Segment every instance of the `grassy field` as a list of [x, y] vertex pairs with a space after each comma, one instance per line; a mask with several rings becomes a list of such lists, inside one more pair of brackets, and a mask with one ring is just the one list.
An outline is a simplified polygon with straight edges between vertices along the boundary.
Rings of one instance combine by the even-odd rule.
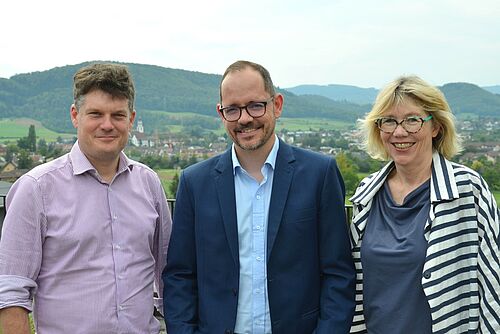
[[173, 197], [171, 193], [169, 188], [173, 178], [176, 173], [180, 174], [181, 171], [176, 169], [158, 169], [160, 170], [155, 170], [157, 173], [161, 181], [162, 185], [164, 189], [168, 195], [167, 197], [169, 198]]
[[[325, 129], [326, 130], [339, 130], [346, 129], [354, 124], [351, 122], [341, 122], [328, 119], [312, 118], [295, 118], [281, 117], [277, 120], [276, 129], [279, 130], [285, 128], [290, 131], [300, 131]], [[203, 117], [209, 119], [216, 118], [217, 116], [214, 109], [214, 115], [212, 116], [200, 115], [188, 112], [181, 112], [177, 113], [153, 110], [148, 110], [146, 113], [162, 115], [168, 117], [172, 117], [176, 119], [182, 119], [183, 117], [187, 119], [194, 117]], [[184, 125], [169, 124], [168, 126], [168, 130], [174, 133], [179, 132], [184, 130]], [[224, 130], [222, 122], [220, 122], [220, 127], [217, 129], [212, 131], [218, 134], [222, 134]], [[185, 122], [189, 125], [189, 120]], [[169, 122], [166, 119], [165, 122]]]
[[[15, 142], [19, 138], [27, 136], [30, 125], [35, 125], [37, 139], [43, 138], [48, 142], [56, 141], [59, 136], [63, 138], [72, 138], [76, 134], [60, 133], [52, 131], [46, 128], [38, 121], [26, 118], [20, 118], [18, 119], [0, 119], [0, 143], [4, 143], [7, 141]], [[353, 124], [351, 123], [334, 121], [326, 119], [292, 118], [282, 117], [278, 119], [276, 126], [277, 131], [284, 129], [291, 131], [301, 131], [325, 129], [326, 130], [339, 130], [346, 129]], [[198, 115], [191, 113], [173, 113], [154, 111], [148, 111], [151, 113], [162, 113], [172, 117], [195, 117]], [[177, 133], [185, 131], [185, 126], [176, 124], [169, 124], [167, 127], [170, 132]], [[221, 136], [225, 131], [221, 121], [219, 129], [212, 131]]]
[[64, 134], [55, 132], [50, 130], [46, 128], [38, 121], [33, 120], [25, 118], [19, 119], [0, 119], [0, 143], [3, 143], [7, 141], [15, 142], [18, 138], [27, 137], [30, 125], [34, 125], [36, 134], [38, 139], [42, 138], [49, 142], [57, 141], [55, 140], [59, 137], [66, 138], [71, 138], [75, 136], [75, 134]]
[[284, 129], [291, 131], [317, 131], [321, 129], [326, 130], [344, 130], [353, 125], [351, 123], [335, 121], [327, 119], [303, 118], [293, 118], [281, 117], [277, 120], [276, 127], [276, 131], [280, 131]]
[[285, 128], [290, 131], [296, 131], [317, 130], [321, 129], [328, 130], [340, 130], [345, 129], [352, 125], [352, 123], [335, 121], [327, 119], [305, 118], [292, 118], [282, 117], [278, 119], [276, 126], [276, 130], [278, 131]]

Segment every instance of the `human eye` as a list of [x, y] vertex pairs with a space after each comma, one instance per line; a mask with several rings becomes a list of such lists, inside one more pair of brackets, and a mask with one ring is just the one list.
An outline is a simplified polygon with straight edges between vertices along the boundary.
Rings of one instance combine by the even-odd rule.
[[385, 117], [383, 117], [379, 119], [380, 124], [383, 125], [387, 125], [391, 126], [397, 123], [395, 119], [393, 118]]
[[97, 111], [90, 111], [86, 113], [88, 117], [89, 116], [91, 118], [99, 118], [101, 115], [101, 113]]
[[122, 119], [126, 119], [128, 115], [126, 115], [128, 114], [124, 112], [121, 112], [113, 114], [113, 116], [114, 118], [122, 120]]
[[252, 111], [260, 111], [265, 108], [265, 103], [261, 102], [253, 102], [249, 104], [248, 103], [247, 109], [251, 110]]
[[405, 119], [405, 123], [408, 125], [419, 125], [421, 122], [421, 118], [416, 116], [410, 116]]
[[226, 115], [235, 114], [239, 112], [239, 108], [232, 106], [228, 106], [230, 107], [226, 107], [222, 109], [223, 111]]

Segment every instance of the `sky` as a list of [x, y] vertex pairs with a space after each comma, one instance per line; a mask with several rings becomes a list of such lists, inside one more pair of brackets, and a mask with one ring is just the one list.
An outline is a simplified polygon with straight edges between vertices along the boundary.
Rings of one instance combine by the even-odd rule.
[[208, 73], [222, 74], [227, 66], [239, 59], [250, 60], [261, 64], [269, 70], [275, 85], [284, 88], [305, 84], [341, 84], [379, 88], [400, 75], [414, 74], [437, 86], [451, 82], [469, 82], [481, 86], [500, 85], [500, 0], [424, 0], [416, 1], [394, 0], [169, 0], [87, 0], [83, 1], [59, 0], [17, 0], [0, 3], [0, 78], [8, 78], [15, 74], [46, 70], [56, 67], [90, 61], [115, 61], [155, 65]]

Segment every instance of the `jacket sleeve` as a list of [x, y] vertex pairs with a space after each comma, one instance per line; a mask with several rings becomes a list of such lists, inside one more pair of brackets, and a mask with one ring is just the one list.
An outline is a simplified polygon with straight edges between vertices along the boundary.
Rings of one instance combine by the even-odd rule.
[[198, 326], [198, 296], [195, 237], [194, 214], [192, 200], [184, 173], [180, 177], [176, 199], [176, 203], [174, 211], [174, 220], [167, 258], [167, 264], [163, 272], [162, 277], [164, 284], [164, 306], [165, 318], [168, 334], [188, 334], [196, 333]]
[[348, 333], [353, 318], [355, 303], [355, 271], [352, 257], [345, 211], [345, 192], [343, 180], [334, 160], [330, 159], [322, 191], [319, 219], [320, 251], [320, 262], [322, 278], [320, 304], [320, 316], [315, 334]]
[[[480, 288], [480, 310], [479, 333], [500, 333], [500, 252], [499, 211], [494, 198], [486, 186], [483, 186], [478, 196], [477, 204], [478, 216], [482, 234], [478, 258], [478, 276]], [[481, 184], [485, 185], [484, 180]]]

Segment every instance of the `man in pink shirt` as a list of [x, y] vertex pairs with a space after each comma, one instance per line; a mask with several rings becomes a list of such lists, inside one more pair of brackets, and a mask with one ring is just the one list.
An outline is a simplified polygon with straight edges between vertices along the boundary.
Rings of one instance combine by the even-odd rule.
[[130, 159], [122, 152], [135, 118], [134, 102], [135, 90], [129, 71], [125, 66], [113, 64], [93, 64], [79, 70], [74, 77], [74, 102], [70, 110], [71, 120], [77, 131], [78, 140], [69, 153], [51, 162], [38, 166], [23, 176], [12, 186], [6, 201], [7, 212], [0, 242], [0, 327], [4, 334], [29, 333], [28, 312], [33, 311], [37, 334], [96, 333], [159, 333], [160, 324], [153, 315], [154, 302], [161, 311], [162, 301], [153, 299], [155, 286], [162, 297], [161, 271], [164, 267], [171, 227], [170, 216], [164, 192], [156, 173], [146, 166]]

